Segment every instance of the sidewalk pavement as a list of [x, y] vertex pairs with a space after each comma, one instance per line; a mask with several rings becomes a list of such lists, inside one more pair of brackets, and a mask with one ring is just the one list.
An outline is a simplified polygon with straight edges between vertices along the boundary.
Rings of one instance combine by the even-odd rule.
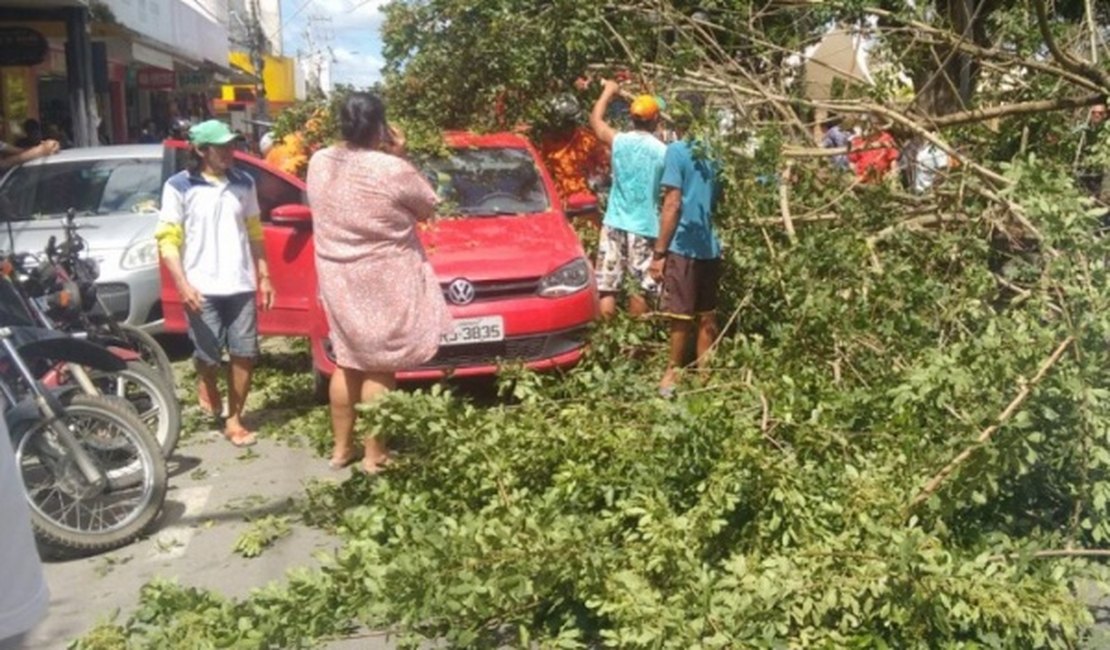
[[[319, 565], [313, 554], [337, 548], [338, 540], [325, 532], [298, 522], [295, 501], [303, 497], [305, 484], [309, 479], [343, 480], [348, 474], [329, 470], [325, 460], [317, 457], [307, 448], [296, 448], [266, 440], [249, 449], [234, 448], [216, 431], [197, 434], [183, 442], [170, 462], [170, 488], [160, 520], [150, 536], [123, 548], [87, 558], [54, 561], [46, 560], [45, 571], [52, 598], [48, 615], [27, 638], [28, 649], [58, 650], [117, 612], [123, 621], [137, 604], [140, 587], [154, 577], [174, 578], [184, 585], [211, 589], [224, 596], [242, 598], [254, 588], [283, 579], [288, 569]], [[245, 558], [233, 551], [236, 540], [249, 526], [248, 520], [270, 514], [289, 514], [293, 518], [291, 534], [278, 540], [254, 559]], [[336, 641], [323, 647], [338, 649], [357, 648], [375, 650], [395, 647], [381, 636], [369, 635], [348, 641]]]

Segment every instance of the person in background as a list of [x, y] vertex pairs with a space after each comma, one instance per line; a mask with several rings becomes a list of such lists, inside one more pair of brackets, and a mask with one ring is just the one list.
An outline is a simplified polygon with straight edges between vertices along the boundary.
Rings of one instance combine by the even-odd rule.
[[915, 194], [923, 194], [929, 191], [938, 181], [943, 180], [945, 172], [949, 168], [950, 160], [948, 154], [942, 149], [923, 137], [917, 136], [901, 152], [899, 163], [905, 187]]
[[157, 128], [154, 121], [149, 119], [144, 121], [140, 132], [137, 139], [140, 144], [155, 144], [162, 141], [157, 132]]
[[857, 177], [861, 183], [879, 184], [885, 181], [899, 157], [899, 151], [893, 136], [880, 123], [878, 117], [872, 116], [863, 122], [861, 135], [852, 136], [848, 158]]
[[610, 100], [619, 93], [620, 84], [607, 79], [590, 115], [589, 122], [599, 140], [612, 148], [611, 163], [613, 180], [600, 236], [596, 272], [599, 291], [601, 295], [600, 310], [603, 318], [612, 318], [617, 312], [617, 297], [626, 287], [626, 275], [630, 280], [629, 313], [633, 316], [642, 316], [648, 312], [648, 303], [644, 294], [652, 292], [656, 286], [648, 275], [652, 246], [659, 231], [660, 178], [663, 172], [663, 159], [667, 147], [655, 135], [660, 113], [658, 102], [651, 95], [642, 95], [634, 99], [629, 109], [633, 125], [633, 131], [618, 133], [604, 118]]
[[661, 311], [670, 319], [670, 349], [667, 367], [659, 383], [660, 396], [674, 396], [679, 370], [685, 366], [690, 338], [695, 337], [696, 361], [701, 368], [707, 363], [710, 350], [718, 334], [716, 314], [721, 273], [721, 247], [713, 222], [719, 196], [719, 167], [704, 143], [688, 137], [689, 128], [704, 112], [704, 99], [698, 94], [686, 94], [679, 99], [674, 120], [680, 140], [667, 145], [661, 182], [664, 194], [659, 232], [651, 253], [649, 273], [663, 288]]
[[595, 135], [593, 131], [582, 126], [582, 111], [575, 94], [565, 93], [555, 97], [548, 105], [548, 129], [541, 137], [537, 147], [544, 162], [551, 175], [561, 199], [565, 202], [573, 195], [594, 191], [608, 174], [609, 162], [609, 150]]
[[1090, 106], [1085, 123], [1082, 127], [1076, 158], [1076, 179], [1079, 186], [1094, 202], [1102, 211], [1100, 232], [1110, 231], [1110, 179], [1110, 163], [1099, 161], [1096, 156], [1096, 146], [1107, 127], [1107, 107], [1104, 102]]
[[236, 447], [253, 445], [257, 438], [241, 421], [258, 352], [256, 300], [264, 310], [271, 308], [275, 296], [269, 273], [255, 185], [249, 174], [234, 168], [234, 143], [237, 137], [224, 123], [211, 119], [189, 129], [189, 168], [171, 177], [164, 186], [160, 219], [155, 235], [162, 256], [186, 309], [190, 337], [194, 344], [200, 407], [211, 415], [218, 417], [223, 407], [217, 379], [224, 347], [229, 355], [227, 416], [224, 428], [225, 437]]
[[[823, 134], [820, 147], [828, 149], [838, 149], [842, 148], [846, 149], [850, 146], [852, 135], [841, 128], [841, 124], [839, 118], [832, 118], [825, 120], [822, 124]], [[831, 161], [834, 167], [846, 171], [851, 169], [847, 153], [834, 155]]]
[[30, 148], [25, 149], [0, 142], [0, 169], [6, 169], [39, 158], [54, 154], [61, 148], [57, 140], [44, 140], [38, 144]]
[[365, 436], [360, 449], [355, 442], [356, 404], [372, 402], [395, 387], [395, 371], [418, 366], [435, 356], [441, 336], [451, 331], [452, 323], [439, 283], [416, 233], [418, 224], [433, 219], [438, 197], [421, 172], [402, 157], [404, 135], [388, 125], [385, 105], [377, 95], [358, 91], [348, 96], [340, 111], [341, 143], [317, 151], [308, 162], [307, 195], [312, 208], [317, 273], [320, 296], [329, 326], [337, 367], [330, 380], [329, 397], [334, 444], [329, 466], [338, 470], [362, 458], [362, 469], [371, 475], [381, 471], [390, 459], [385, 443], [374, 436]]
[[1106, 103], [1100, 103], [1090, 107], [1088, 114], [1088, 125], [1093, 128], [1100, 128], [1106, 121], [1108, 117], [1108, 109]]
[[46, 614], [50, 599], [31, 525], [31, 517], [6, 423], [0, 418], [0, 521], [4, 522], [0, 529], [0, 582], [4, 586], [0, 591], [0, 650], [17, 650], [24, 647], [25, 636]]
[[22, 128], [23, 136], [14, 142], [15, 146], [21, 149], [29, 149], [35, 147], [43, 141], [43, 131], [40, 123], [34, 119], [27, 119], [21, 124]]
[[274, 146], [274, 136], [273, 131], [266, 131], [259, 140], [259, 157], [265, 159]]

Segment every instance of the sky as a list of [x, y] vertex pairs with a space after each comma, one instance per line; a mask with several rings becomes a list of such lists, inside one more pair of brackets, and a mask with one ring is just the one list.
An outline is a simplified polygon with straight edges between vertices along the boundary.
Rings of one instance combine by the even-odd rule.
[[334, 56], [332, 67], [333, 82], [363, 87], [371, 85], [380, 79], [382, 65], [380, 28], [384, 17], [380, 10], [389, 0], [281, 0], [284, 49], [285, 56], [296, 56], [298, 49], [306, 50], [304, 32], [311, 20], [314, 26], [318, 44], [329, 40]]

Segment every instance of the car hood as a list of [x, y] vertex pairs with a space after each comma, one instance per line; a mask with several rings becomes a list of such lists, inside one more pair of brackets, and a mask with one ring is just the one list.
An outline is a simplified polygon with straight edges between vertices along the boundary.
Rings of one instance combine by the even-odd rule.
[[[155, 214], [122, 213], [77, 218], [78, 233], [87, 243], [88, 253], [95, 258], [104, 253], [120, 251], [137, 242], [152, 238], [159, 217]], [[16, 252], [30, 252], [38, 254], [44, 251], [51, 236], [60, 242], [64, 236], [62, 219], [58, 217], [31, 221], [11, 222], [11, 232], [14, 237], [14, 247], [9, 239], [8, 223], [0, 223], [0, 249], [6, 250], [14, 248]]]
[[478, 281], [484, 280], [541, 277], [583, 253], [577, 238], [564, 216], [550, 212], [550, 214], [495, 217], [475, 217], [442, 219], [420, 227], [420, 237], [432, 266], [441, 280], [463, 277]]

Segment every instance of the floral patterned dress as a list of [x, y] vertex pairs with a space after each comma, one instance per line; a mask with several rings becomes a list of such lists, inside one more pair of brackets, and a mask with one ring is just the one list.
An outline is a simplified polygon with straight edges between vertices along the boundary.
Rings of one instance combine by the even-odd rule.
[[418, 221], [431, 215], [437, 200], [434, 192], [417, 169], [401, 158], [380, 152], [336, 146], [317, 151], [310, 160], [307, 177], [308, 196], [313, 212], [316, 265], [319, 288], [331, 332], [330, 337], [339, 366], [366, 371], [391, 371], [413, 368], [429, 360], [436, 353], [441, 335], [450, 330], [451, 320], [440, 287], [416, 233]]

